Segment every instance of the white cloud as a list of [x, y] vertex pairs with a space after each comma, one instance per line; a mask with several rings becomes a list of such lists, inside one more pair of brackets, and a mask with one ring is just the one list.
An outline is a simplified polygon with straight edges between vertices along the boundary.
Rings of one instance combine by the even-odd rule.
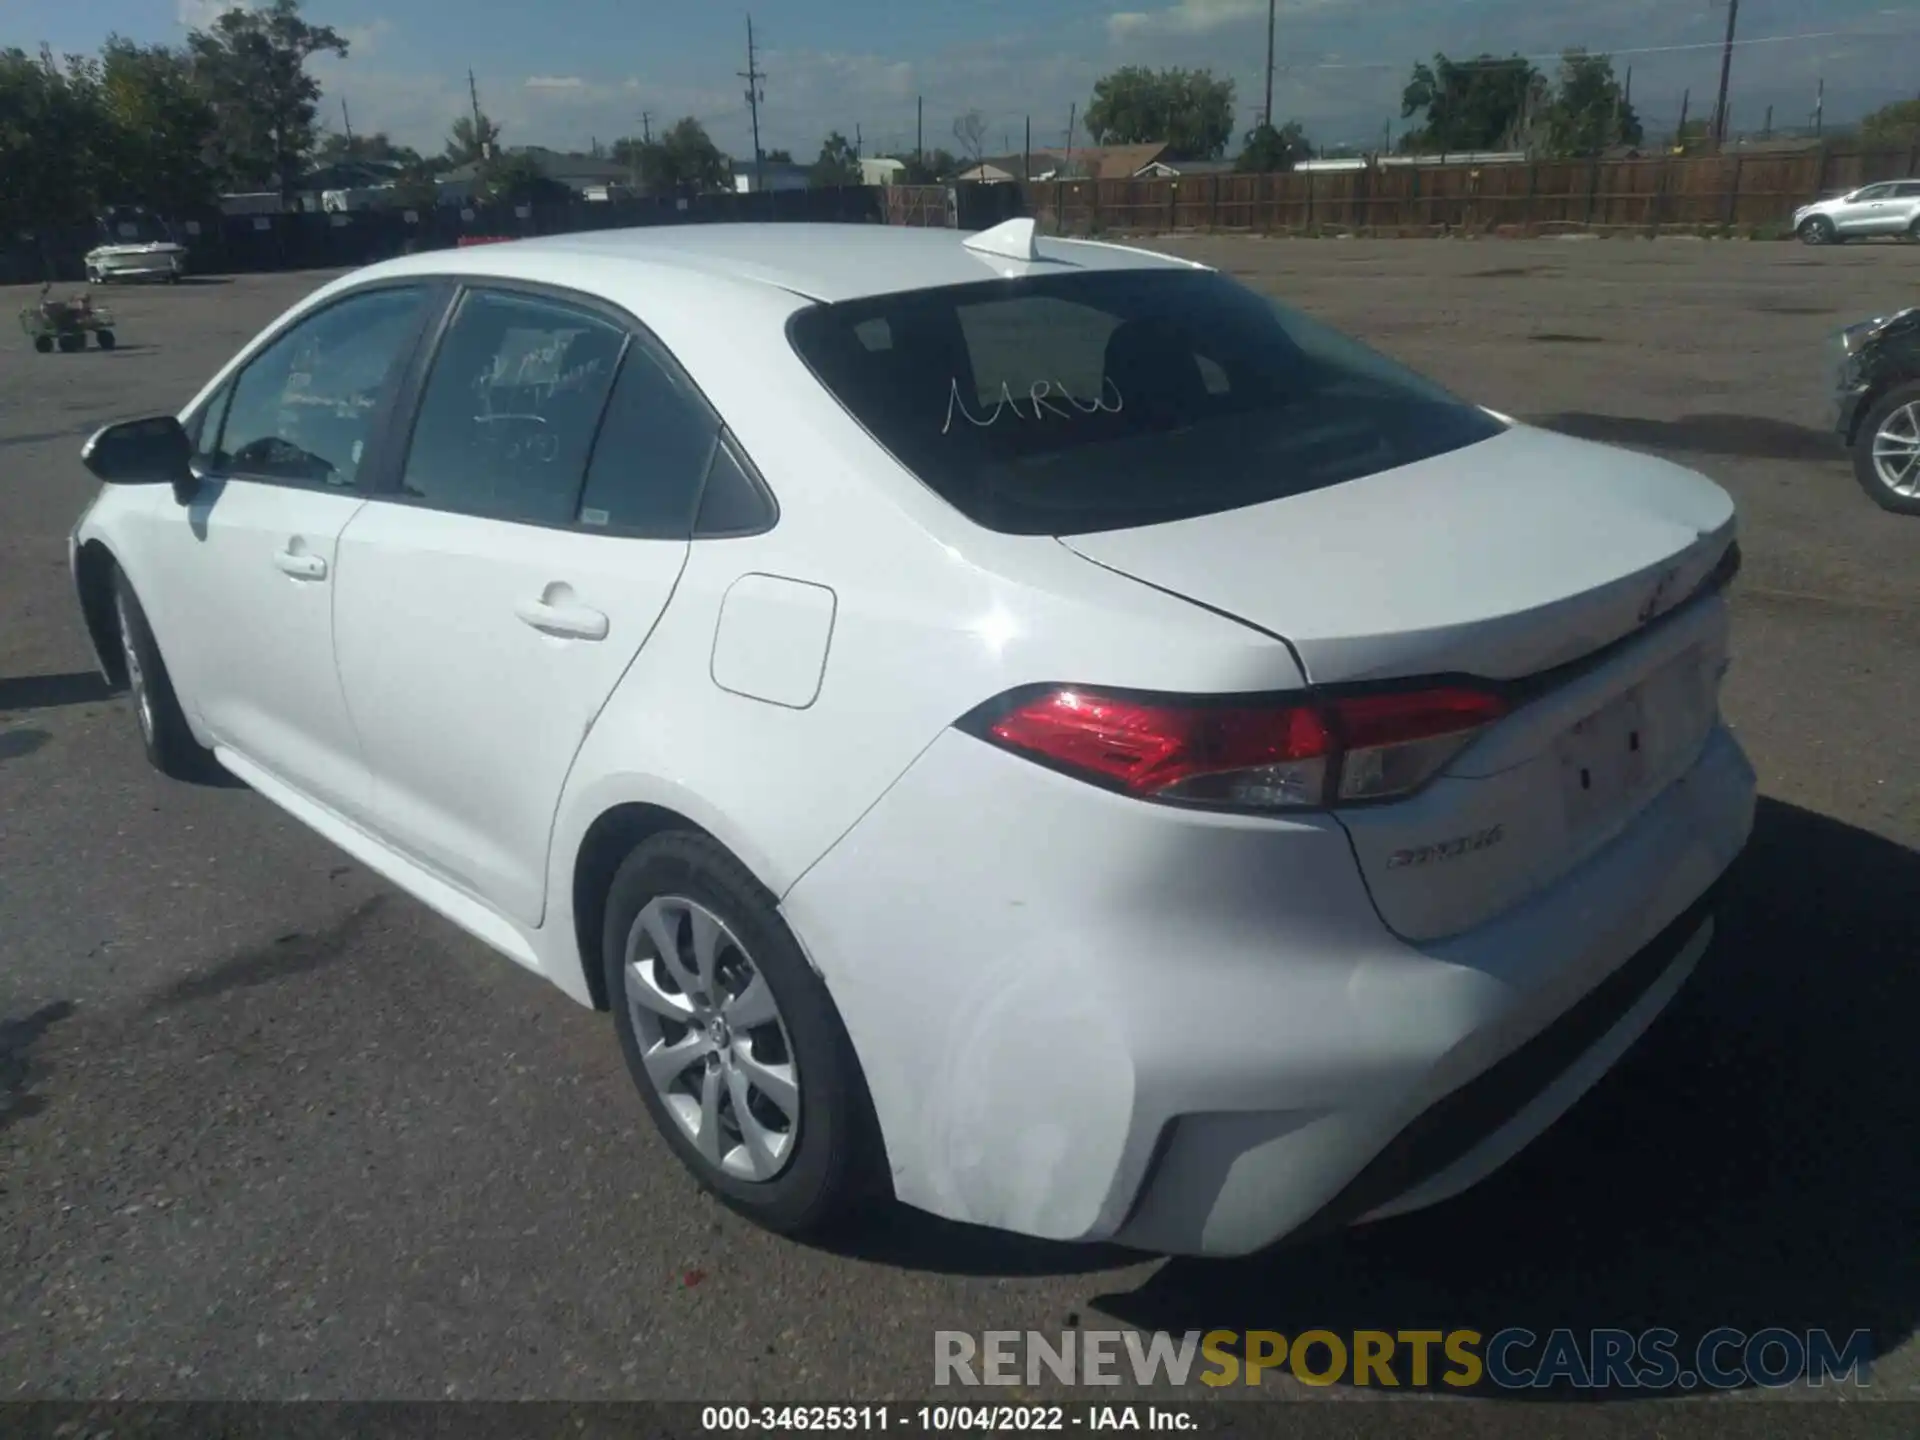
[[393, 30], [392, 23], [382, 17], [365, 25], [336, 27], [341, 37], [348, 44], [350, 57], [354, 59], [364, 59], [377, 52], [382, 42]]
[[206, 29], [226, 11], [237, 8], [244, 9], [253, 8], [257, 0], [176, 0], [176, 22], [185, 29]]
[[1265, 15], [1267, 7], [1263, 0], [1181, 0], [1172, 8], [1151, 12], [1121, 12], [1110, 15], [1107, 22], [1110, 36], [1117, 41], [1153, 33], [1202, 34]]
[[557, 93], [583, 93], [588, 89], [587, 82], [579, 76], [530, 76], [523, 83], [523, 87], [530, 91]]

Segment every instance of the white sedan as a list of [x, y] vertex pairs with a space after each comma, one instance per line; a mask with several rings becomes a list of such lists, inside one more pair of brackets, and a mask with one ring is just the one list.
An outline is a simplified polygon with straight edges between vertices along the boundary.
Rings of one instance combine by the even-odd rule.
[[1710, 941], [1715, 885], [1750, 833], [1755, 775], [1718, 715], [1736, 517], [1719, 487], [1662, 461], [1538, 431], [1480, 409], [1206, 267], [1115, 245], [1039, 238], [1019, 220], [978, 235], [882, 227], [716, 226], [577, 235], [401, 258], [328, 283], [247, 346], [179, 414], [103, 429], [84, 454], [104, 485], [71, 540], [78, 597], [108, 679], [129, 686], [149, 758], [175, 777], [216, 763], [423, 902], [584, 1004], [608, 1010], [651, 1118], [699, 1181], [763, 1224], [794, 1233], [844, 1220], [877, 1192], [959, 1221], [1175, 1253], [1241, 1255], [1291, 1232], [1411, 1210], [1465, 1190], [1537, 1136], [1619, 1057], [1676, 993]]

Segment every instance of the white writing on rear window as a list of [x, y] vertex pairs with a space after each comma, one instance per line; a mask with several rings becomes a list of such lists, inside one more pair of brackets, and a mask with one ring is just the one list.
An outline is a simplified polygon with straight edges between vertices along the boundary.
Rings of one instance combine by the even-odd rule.
[[[963, 398], [958, 379], [950, 380], [950, 397], [941, 433], [946, 434], [952, 430], [956, 415], [975, 428], [991, 427], [1009, 412], [1016, 419], [1033, 422], [1052, 417], [1066, 420], [1097, 414], [1119, 414], [1124, 407], [1123, 395], [1110, 379], [1103, 379], [1100, 391], [1090, 400], [1076, 397], [1060, 381], [1040, 380], [1033, 382], [1025, 397], [1016, 397], [1009, 384], [1004, 381], [990, 411], [977, 416]], [[1030, 407], [1031, 413], [1022, 409], [1022, 404]]]

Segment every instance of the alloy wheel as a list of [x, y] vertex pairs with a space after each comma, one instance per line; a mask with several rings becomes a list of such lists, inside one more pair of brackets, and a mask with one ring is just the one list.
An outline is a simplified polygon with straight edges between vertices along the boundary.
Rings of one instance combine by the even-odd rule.
[[1808, 220], [1802, 227], [1799, 233], [1804, 243], [1811, 245], [1827, 244], [1833, 239], [1835, 232], [1831, 221], [1821, 217], [1815, 217]]
[[669, 1114], [702, 1157], [722, 1173], [740, 1180], [763, 1183], [779, 1175], [793, 1155], [801, 1120], [801, 1093], [794, 1047], [772, 989], [737, 937], [708, 909], [687, 897], [659, 896], [642, 908], [629, 932], [623, 968], [625, 1000], [646, 1073]]
[[125, 598], [117, 598], [116, 606], [125, 665], [129, 684], [143, 737], [151, 744], [155, 735], [155, 722], [150, 692], [139, 657]]
[[1873, 439], [1872, 452], [1874, 468], [1881, 482], [1894, 494], [1909, 499], [1920, 499], [1920, 400], [1893, 410], [1883, 419]]

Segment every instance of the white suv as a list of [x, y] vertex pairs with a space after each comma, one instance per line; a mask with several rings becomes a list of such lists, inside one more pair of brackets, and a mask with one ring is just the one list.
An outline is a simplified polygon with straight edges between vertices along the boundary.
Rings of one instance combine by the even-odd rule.
[[1869, 185], [1842, 196], [1805, 206], [1794, 213], [1794, 231], [1805, 244], [1841, 243], [1856, 238], [1904, 236], [1920, 242], [1920, 178]]

